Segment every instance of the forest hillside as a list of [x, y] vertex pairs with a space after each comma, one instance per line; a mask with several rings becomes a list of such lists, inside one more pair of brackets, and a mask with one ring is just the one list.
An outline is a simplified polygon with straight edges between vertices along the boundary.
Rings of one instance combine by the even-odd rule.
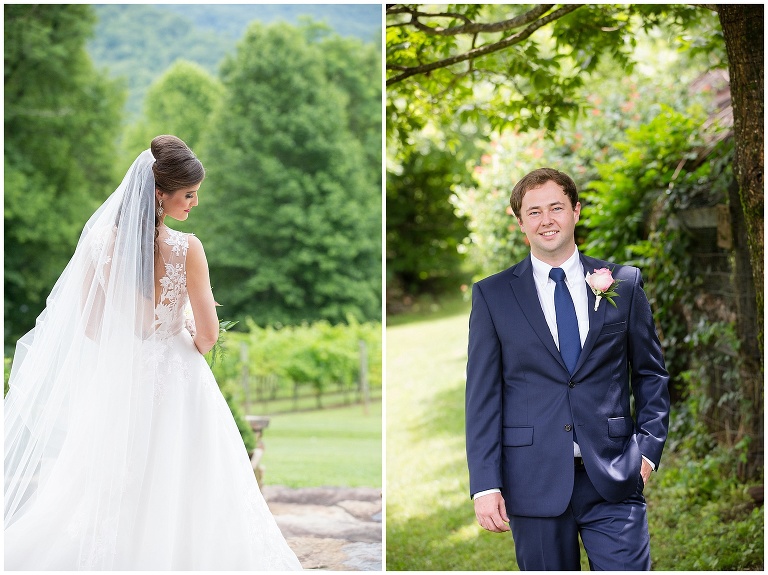
[[268, 24], [281, 21], [295, 25], [310, 21], [323, 24], [341, 36], [357, 37], [367, 43], [379, 42], [381, 26], [381, 11], [370, 5], [135, 5], [93, 5], [97, 20], [93, 36], [87, 45], [88, 52], [97, 67], [106, 68], [112, 78], [122, 78], [128, 90], [126, 106], [127, 120], [133, 119], [140, 113], [143, 99], [149, 86], [165, 72], [174, 61], [180, 58], [197, 63], [212, 75], [217, 75], [219, 65], [226, 54], [234, 52], [237, 43], [251, 22], [257, 21]]

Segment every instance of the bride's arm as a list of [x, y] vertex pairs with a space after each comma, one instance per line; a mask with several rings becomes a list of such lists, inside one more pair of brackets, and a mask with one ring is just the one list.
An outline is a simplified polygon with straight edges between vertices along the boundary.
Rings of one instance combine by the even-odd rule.
[[219, 333], [219, 325], [215, 307], [215, 302], [210, 284], [208, 265], [202, 244], [196, 236], [189, 236], [189, 243], [186, 262], [187, 289], [196, 325], [196, 334], [193, 341], [201, 354], [207, 353], [217, 341]]

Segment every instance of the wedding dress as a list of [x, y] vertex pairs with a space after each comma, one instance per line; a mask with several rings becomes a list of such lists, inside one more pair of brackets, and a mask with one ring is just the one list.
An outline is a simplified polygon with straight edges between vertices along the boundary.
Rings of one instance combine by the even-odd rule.
[[[302, 567], [283, 537], [260, 492], [236, 424], [208, 366], [185, 327], [187, 235], [161, 226], [155, 243], [153, 157], [148, 149], [135, 161], [119, 188], [88, 221], [73, 257], [54, 288], [34, 329], [18, 342], [5, 407], [5, 570], [298, 570]], [[161, 258], [158, 300], [155, 287], [155, 244]]]

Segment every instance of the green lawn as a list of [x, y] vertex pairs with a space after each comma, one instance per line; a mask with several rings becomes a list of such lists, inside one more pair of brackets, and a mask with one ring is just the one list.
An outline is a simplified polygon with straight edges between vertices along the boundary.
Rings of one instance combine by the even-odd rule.
[[366, 416], [362, 404], [344, 408], [298, 413], [273, 415], [264, 435], [265, 451], [262, 462], [265, 468], [264, 484], [278, 484], [293, 487], [333, 486], [350, 487], [382, 487], [382, 408], [380, 402], [372, 401]]
[[[387, 477], [386, 488], [387, 570], [515, 570], [514, 546], [510, 535], [485, 532], [476, 523], [469, 495], [464, 442], [464, 385], [469, 305], [453, 316], [427, 319], [420, 315], [412, 321], [405, 317], [386, 329]], [[667, 452], [658, 473], [654, 474], [646, 489], [654, 570], [705, 569], [763, 569], [763, 510], [750, 505], [745, 486], [733, 479], [732, 455], [712, 455], [699, 460]], [[582, 550], [582, 570], [588, 570], [587, 558]]]
[[457, 292], [437, 297], [426, 295], [420, 297], [412, 304], [407, 313], [400, 313], [396, 315], [387, 315], [385, 324], [389, 327], [424, 321], [432, 321], [467, 313], [470, 305], [466, 296], [457, 290]]
[[508, 570], [516, 568], [511, 535], [485, 533], [476, 523], [469, 495], [464, 443], [464, 385], [469, 304], [465, 304], [449, 316], [408, 322], [404, 317], [386, 329], [387, 473], [386, 494], [387, 570]]

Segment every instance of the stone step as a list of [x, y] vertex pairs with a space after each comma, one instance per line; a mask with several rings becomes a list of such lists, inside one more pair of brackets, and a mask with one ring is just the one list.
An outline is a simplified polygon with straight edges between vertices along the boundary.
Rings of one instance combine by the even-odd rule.
[[304, 568], [340, 571], [381, 571], [383, 563], [382, 536], [382, 507], [381, 490], [376, 488], [338, 488], [330, 487], [293, 489], [283, 486], [265, 486], [262, 491], [270, 509], [288, 543], [297, 555]]

